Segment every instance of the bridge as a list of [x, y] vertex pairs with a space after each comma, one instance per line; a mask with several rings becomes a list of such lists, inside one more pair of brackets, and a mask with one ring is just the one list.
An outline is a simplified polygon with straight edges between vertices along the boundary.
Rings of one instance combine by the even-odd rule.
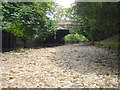
[[61, 21], [63, 22], [56, 23], [55, 26], [58, 27], [64, 27], [70, 29], [68, 28], [72, 28], [77, 25], [77, 24], [70, 21]]

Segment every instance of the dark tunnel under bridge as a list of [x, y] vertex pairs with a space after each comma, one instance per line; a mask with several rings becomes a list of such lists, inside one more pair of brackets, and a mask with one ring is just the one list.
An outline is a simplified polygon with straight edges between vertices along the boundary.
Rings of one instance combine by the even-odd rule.
[[64, 44], [65, 43], [63, 39], [65, 35], [66, 37], [67, 34], [71, 34], [69, 32], [69, 30], [65, 29], [58, 29], [54, 34], [54, 32], [46, 38], [45, 43], [49, 43], [47, 44], [51, 43], [49, 44], [55, 43]]

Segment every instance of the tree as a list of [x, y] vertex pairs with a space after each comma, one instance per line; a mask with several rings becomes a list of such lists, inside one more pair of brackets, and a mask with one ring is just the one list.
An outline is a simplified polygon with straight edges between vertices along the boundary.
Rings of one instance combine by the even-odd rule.
[[75, 13], [76, 16], [74, 20], [78, 25], [77, 30], [78, 28], [78, 32], [84, 34], [90, 41], [95, 42], [93, 41], [98, 41], [112, 36], [113, 35], [117, 34], [118, 32], [118, 17], [119, 13], [118, 6], [119, 8], [119, 3], [113, 2], [99, 2], [91, 3], [76, 2], [76, 6], [74, 7]]
[[51, 13], [52, 9], [53, 10], [52, 6], [54, 6], [54, 2], [38, 2], [40, 3], [32, 2], [2, 2], [2, 9], [3, 15], [2, 24], [3, 30], [5, 30], [9, 32], [11, 32], [16, 36], [21, 37], [25, 37], [27, 39], [32, 39], [37, 35], [39, 37], [44, 39], [53, 29], [53, 20], [52, 20], [47, 16], [47, 12]]

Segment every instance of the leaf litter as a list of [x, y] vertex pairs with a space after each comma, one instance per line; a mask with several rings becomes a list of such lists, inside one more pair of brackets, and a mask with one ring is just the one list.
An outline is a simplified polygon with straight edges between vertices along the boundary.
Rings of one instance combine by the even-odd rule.
[[21, 49], [17, 51], [13, 51], [2, 53], [0, 53], [1, 72], [1, 76], [0, 80], [2, 81], [2, 87], [5, 88], [33, 88], [59, 88], [57, 87], [66, 88], [118, 88], [118, 61], [117, 56], [113, 53], [111, 53], [103, 49], [98, 48], [93, 46], [82, 46], [78, 44], [75, 44], [71, 45], [66, 45], [54, 47], [50, 47], [34, 49]]

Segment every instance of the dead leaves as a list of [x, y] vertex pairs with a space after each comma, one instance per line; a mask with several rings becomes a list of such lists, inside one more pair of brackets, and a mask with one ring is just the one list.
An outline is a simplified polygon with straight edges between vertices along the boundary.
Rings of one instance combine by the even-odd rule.
[[[1, 58], [0, 63], [2, 63], [1, 70], [2, 68], [2, 83], [3, 87], [9, 87], [14, 88], [12, 87], [25, 88], [56, 88], [54, 87], [70, 88], [74, 87], [74, 88], [78, 87], [83, 88], [101, 88], [99, 87], [106, 88], [112, 88], [117, 87], [118, 83], [118, 80], [117, 75], [114, 75], [111, 69], [106, 64], [103, 69], [103, 65], [102, 67], [100, 63], [106, 63], [105, 56], [108, 53], [103, 50], [93, 47], [89, 46], [85, 47], [86, 46], [69, 45], [65, 45], [67, 46], [61, 46], [50, 48], [29, 49], [26, 50], [22, 49], [18, 52], [9, 52], [1, 54], [0, 53]], [[99, 58], [99, 60], [103, 59], [103, 62], [98, 63], [97, 58]], [[101, 56], [103, 57], [102, 58], [98, 55], [102, 53], [106, 54]], [[108, 61], [108, 56], [107, 59]], [[109, 74], [104, 74], [107, 73]]]

